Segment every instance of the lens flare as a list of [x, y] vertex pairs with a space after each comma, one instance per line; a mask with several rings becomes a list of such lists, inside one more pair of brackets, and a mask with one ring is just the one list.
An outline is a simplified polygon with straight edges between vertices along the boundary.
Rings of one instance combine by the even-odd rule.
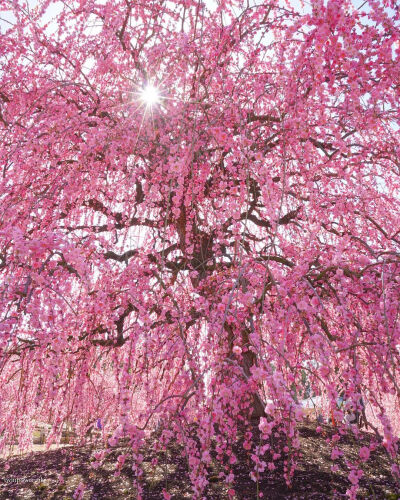
[[160, 95], [159, 90], [155, 87], [153, 85], [149, 84], [141, 91], [140, 97], [143, 102], [148, 106], [151, 106], [157, 103], [160, 99]]

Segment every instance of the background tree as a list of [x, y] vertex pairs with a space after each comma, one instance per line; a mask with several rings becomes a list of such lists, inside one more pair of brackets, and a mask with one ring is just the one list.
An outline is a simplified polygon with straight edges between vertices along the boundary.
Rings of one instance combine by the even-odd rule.
[[[384, 435], [388, 455], [395, 461], [399, 418], [390, 409], [399, 402], [399, 173], [399, 10], [395, 2], [312, 1], [312, 10], [286, 2], [235, 2], [95, 0], [30, 3], [6, 0], [1, 7], [0, 72], [0, 270], [2, 287], [0, 301], [0, 427], [2, 448], [17, 436], [21, 445], [28, 442], [34, 421], [48, 421], [54, 426], [50, 440], [58, 437], [65, 422], [72, 423], [82, 436], [95, 419], [102, 418], [114, 444], [119, 437], [129, 435], [139, 472], [142, 437], [157, 423], [186, 447], [195, 496], [204, 491], [212, 436], [219, 446], [218, 458], [228, 465], [238, 425], [249, 425], [250, 417], [257, 417], [266, 443], [274, 426], [286, 435], [286, 480], [290, 483], [299, 446], [296, 431], [305, 372], [313, 392], [322, 396], [343, 429], [351, 430], [335, 401], [344, 388], [348, 407], [360, 411], [364, 404], [371, 427]], [[251, 434], [246, 434], [245, 447], [256, 451]], [[234, 479], [228, 468], [225, 480], [230, 485]]]

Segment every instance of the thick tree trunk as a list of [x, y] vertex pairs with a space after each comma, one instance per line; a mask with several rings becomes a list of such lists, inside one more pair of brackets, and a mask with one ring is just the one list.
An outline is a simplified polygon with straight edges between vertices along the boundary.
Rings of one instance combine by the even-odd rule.
[[[258, 392], [253, 395], [253, 400], [252, 407], [253, 411], [251, 415], [253, 419], [257, 418], [257, 419], [265, 415], [264, 405]], [[251, 375], [250, 368], [257, 364], [256, 357], [254, 353], [250, 351], [247, 351], [242, 354], [243, 360], [243, 369], [247, 377]]]
[[[244, 373], [246, 377], [250, 377], [252, 375], [251, 371], [251, 367], [257, 365], [257, 357], [252, 351], [248, 350], [242, 353], [242, 361], [241, 365]], [[258, 419], [265, 415], [264, 405], [258, 391], [253, 395], [251, 419]], [[232, 350], [234, 345], [234, 337], [233, 332], [231, 326], [225, 323], [224, 327], [228, 334], [229, 356], [231, 358], [235, 357]], [[245, 346], [249, 345], [249, 332], [247, 329], [243, 329], [241, 333], [242, 341], [243, 345]]]

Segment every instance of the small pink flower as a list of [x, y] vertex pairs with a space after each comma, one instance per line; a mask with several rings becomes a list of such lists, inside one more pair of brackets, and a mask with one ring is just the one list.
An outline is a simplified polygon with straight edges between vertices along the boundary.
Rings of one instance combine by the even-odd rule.
[[168, 493], [165, 489], [162, 491], [164, 500], [170, 500], [172, 497], [170, 493]]
[[242, 352], [242, 350], [240, 346], [235, 345], [232, 350], [235, 355], [239, 356]]
[[311, 304], [313, 307], [317, 307], [319, 305], [319, 301], [318, 297], [314, 296], [313, 296], [311, 300]]
[[110, 446], [116, 446], [117, 442], [117, 439], [113, 437], [109, 439], [108, 442]]
[[332, 436], [332, 441], [334, 442], [338, 442], [340, 440], [340, 436], [337, 434], [336, 434]]
[[84, 484], [81, 482], [76, 489], [73, 495], [74, 500], [82, 500], [85, 489]]
[[393, 464], [391, 468], [393, 474], [397, 476], [400, 476], [400, 469], [398, 465], [397, 464]]
[[366, 461], [368, 460], [370, 456], [370, 452], [369, 448], [364, 446], [360, 449], [359, 454], [362, 461]]
[[302, 310], [306, 310], [307, 308], [307, 303], [303, 300], [302, 300], [297, 304], [299, 309]]
[[352, 469], [354, 470], [351, 470], [348, 476], [349, 481], [354, 485], [356, 485], [360, 482], [359, 481], [363, 474], [363, 472], [362, 470], [358, 470]]

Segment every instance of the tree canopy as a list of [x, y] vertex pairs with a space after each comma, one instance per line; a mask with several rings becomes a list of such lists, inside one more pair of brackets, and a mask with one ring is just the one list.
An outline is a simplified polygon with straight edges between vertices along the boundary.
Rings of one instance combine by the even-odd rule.
[[[398, 476], [400, 333], [399, 320], [400, 218], [399, 108], [400, 12], [395, 1], [313, 0], [312, 8], [299, 2], [134, 0], [4, 1], [0, 5], [0, 449], [17, 439], [21, 446], [29, 442], [34, 422], [45, 421], [53, 425], [49, 440], [56, 440], [67, 422], [82, 436], [98, 418], [111, 435], [110, 447], [121, 437], [130, 437], [140, 497], [141, 449], [146, 434], [157, 426], [165, 440], [175, 439], [184, 446], [190, 465], [194, 496], [200, 499], [206, 485], [210, 451], [217, 444], [217, 459], [226, 465], [225, 481], [234, 493], [232, 444], [238, 430], [256, 418], [263, 438], [261, 444], [248, 433], [245, 444], [252, 453], [255, 479], [274, 463], [262, 461], [274, 429], [284, 435], [285, 474], [290, 485], [299, 451], [296, 425], [303, 417], [301, 400], [315, 394], [343, 432], [358, 432], [346, 417], [349, 411], [365, 413], [370, 428], [381, 437]], [[355, 495], [358, 477], [353, 468], [349, 496]], [[343, 392], [346, 408], [338, 408], [337, 399]]]

